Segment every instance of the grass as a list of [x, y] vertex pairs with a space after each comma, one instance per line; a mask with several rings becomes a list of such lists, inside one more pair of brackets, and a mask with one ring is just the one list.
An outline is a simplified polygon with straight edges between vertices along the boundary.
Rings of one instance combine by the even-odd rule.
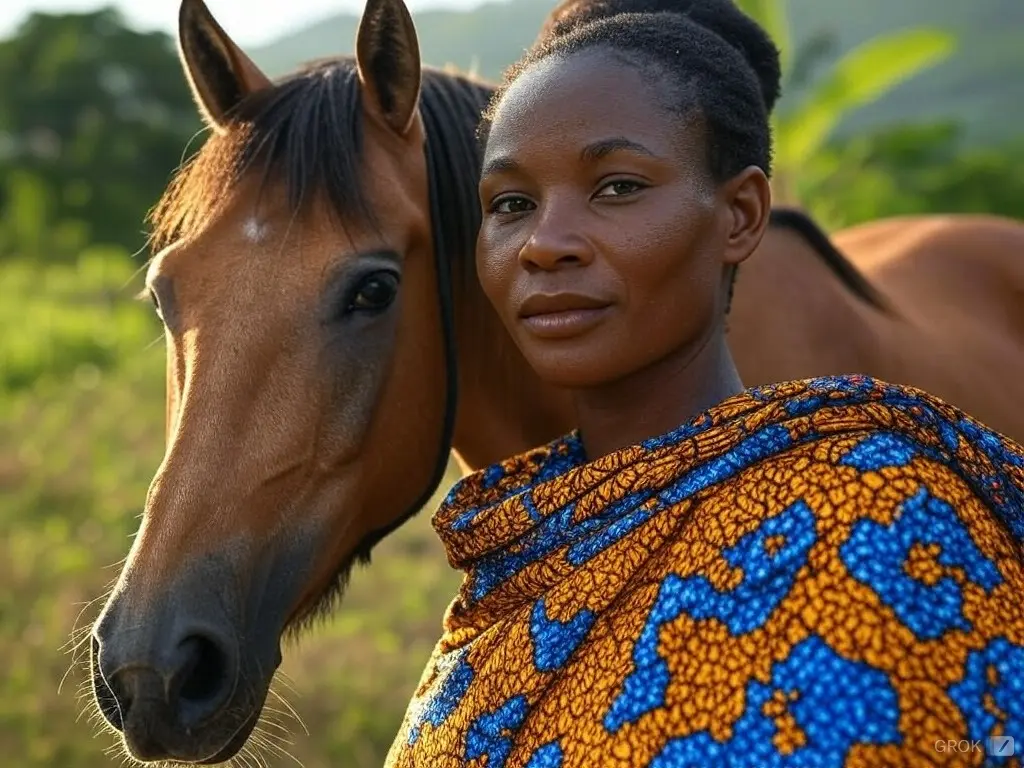
[[[121, 764], [120, 756], [106, 751], [116, 741], [83, 716], [78, 692], [86, 678], [75, 669], [60, 686], [71, 660], [66, 643], [83, 607], [106, 591], [128, 549], [149, 482], [162, 457], [164, 420], [164, 352], [161, 332], [148, 306], [131, 299], [142, 283], [128, 259], [93, 250], [72, 265], [43, 268], [20, 262], [0, 263], [0, 431], [0, 525], [5, 533], [0, 559], [0, 649], [4, 662], [0, 702], [0, 763], [21, 768], [99, 768]], [[424, 512], [379, 547], [372, 566], [357, 571], [339, 614], [287, 651], [283, 668], [294, 691], [288, 697], [311, 734], [295, 733], [292, 755], [308, 768], [380, 766], [439, 630], [442, 613], [458, 585]], [[269, 766], [295, 765], [289, 757], [270, 757]], [[84, 626], [99, 607], [94, 604], [83, 613]]]

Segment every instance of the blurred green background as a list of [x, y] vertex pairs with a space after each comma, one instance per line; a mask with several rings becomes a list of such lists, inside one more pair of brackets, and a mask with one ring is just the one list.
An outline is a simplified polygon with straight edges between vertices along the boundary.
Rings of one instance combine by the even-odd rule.
[[[133, 300], [146, 258], [144, 218], [179, 162], [198, 146], [200, 125], [177, 62], [173, 40], [164, 33], [131, 28], [112, 7], [79, 14], [32, 14], [0, 44], [0, 519], [6, 551], [0, 555], [0, 676], [0, 764], [28, 768], [63, 766], [91, 768], [121, 764], [103, 751], [113, 742], [78, 712], [82, 674], [73, 671], [59, 688], [71, 660], [65, 645], [79, 612], [115, 578], [161, 453], [164, 427], [162, 334], [149, 307]], [[902, 213], [981, 211], [1020, 217], [1024, 199], [1024, 43], [1024, 5], [1017, 0], [974, 0], [970, 3], [866, 0], [746, 0], [742, 4], [769, 26], [785, 53], [787, 92], [777, 115], [779, 195], [804, 205], [831, 229]], [[340, 613], [288, 653], [285, 668], [295, 692], [288, 694], [311, 734], [297, 728], [291, 753], [309, 768], [379, 766], [439, 628], [441, 613], [457, 586], [424, 513], [378, 548], [372, 567], [357, 572]], [[459, 11], [416, 12], [424, 58], [431, 64], [454, 64], [493, 79], [533, 40], [551, 0], [517, 0]], [[254, 59], [273, 74], [282, 74], [305, 59], [350, 51], [357, 17], [341, 14], [252, 50]]]

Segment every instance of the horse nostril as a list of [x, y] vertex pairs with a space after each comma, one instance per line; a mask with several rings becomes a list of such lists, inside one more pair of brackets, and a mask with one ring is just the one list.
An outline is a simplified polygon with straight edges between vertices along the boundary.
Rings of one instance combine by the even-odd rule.
[[221, 644], [203, 635], [191, 635], [178, 645], [181, 662], [174, 676], [171, 690], [176, 692], [179, 702], [181, 721], [186, 725], [193, 725], [212, 715], [225, 703], [233, 689], [235, 677], [232, 659]]

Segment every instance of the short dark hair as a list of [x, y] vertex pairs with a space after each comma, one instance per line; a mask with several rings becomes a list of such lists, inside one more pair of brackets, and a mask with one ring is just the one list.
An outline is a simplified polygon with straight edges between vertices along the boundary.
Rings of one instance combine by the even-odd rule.
[[697, 117], [702, 121], [707, 148], [707, 168], [716, 182], [725, 181], [749, 166], [756, 165], [769, 175], [771, 163], [771, 140], [767, 109], [760, 84], [751, 66], [738, 49], [710, 30], [682, 13], [621, 13], [574, 25], [567, 33], [550, 35], [536, 45], [516, 64], [511, 67], [484, 114], [481, 126], [481, 136], [485, 141], [494, 112], [508, 88], [530, 67], [553, 56], [566, 57], [589, 49], [606, 48], [624, 56], [642, 69], [651, 69], [661, 83], [667, 74], [672, 87], [666, 98], [668, 109], [685, 117]]
[[764, 29], [737, 6], [733, 0], [562, 0], [546, 18], [534, 46], [538, 46], [552, 37], [565, 35], [581, 25], [625, 13], [676, 13], [682, 15], [719, 36], [739, 51], [753, 70], [759, 82], [767, 111], [771, 115], [780, 95], [781, 68], [778, 50]]

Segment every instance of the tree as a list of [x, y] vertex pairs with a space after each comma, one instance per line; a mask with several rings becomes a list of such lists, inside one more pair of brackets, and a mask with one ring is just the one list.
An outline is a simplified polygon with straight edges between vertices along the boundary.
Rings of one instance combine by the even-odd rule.
[[800, 186], [815, 217], [827, 227], [840, 228], [893, 215], [936, 213], [984, 213], [1020, 218], [1020, 202], [1024, 197], [1024, 178], [1017, 171], [1024, 163], [1024, 136], [993, 146], [972, 146], [965, 141], [963, 124], [948, 121], [932, 123], [906, 123], [862, 132], [855, 136], [830, 141], [800, 177]]
[[182, 158], [183, 149], [200, 125], [170, 37], [160, 32], [143, 33], [127, 28], [115, 9], [105, 8], [91, 13], [54, 15], [38, 13], [31, 15], [10, 39], [0, 43], [0, 206], [1, 248], [46, 258], [93, 243], [117, 244], [133, 251], [145, 243], [142, 228], [146, 210], [153, 204]]
[[[955, 50], [955, 39], [950, 33], [933, 27], [920, 26], [878, 36], [861, 44], [843, 55], [825, 75], [819, 78], [807, 97], [795, 107], [772, 118], [775, 143], [775, 158], [773, 188], [777, 201], [787, 204], [796, 204], [795, 182], [800, 171], [815, 159], [846, 114], [877, 99], [899, 84], [947, 58]], [[815, 61], [825, 55], [829, 46], [820, 38], [811, 41], [808, 47], [795, 50], [791, 42], [785, 0], [737, 0], [737, 5], [766, 29], [780, 49], [784, 91], [794, 80], [807, 79]]]

